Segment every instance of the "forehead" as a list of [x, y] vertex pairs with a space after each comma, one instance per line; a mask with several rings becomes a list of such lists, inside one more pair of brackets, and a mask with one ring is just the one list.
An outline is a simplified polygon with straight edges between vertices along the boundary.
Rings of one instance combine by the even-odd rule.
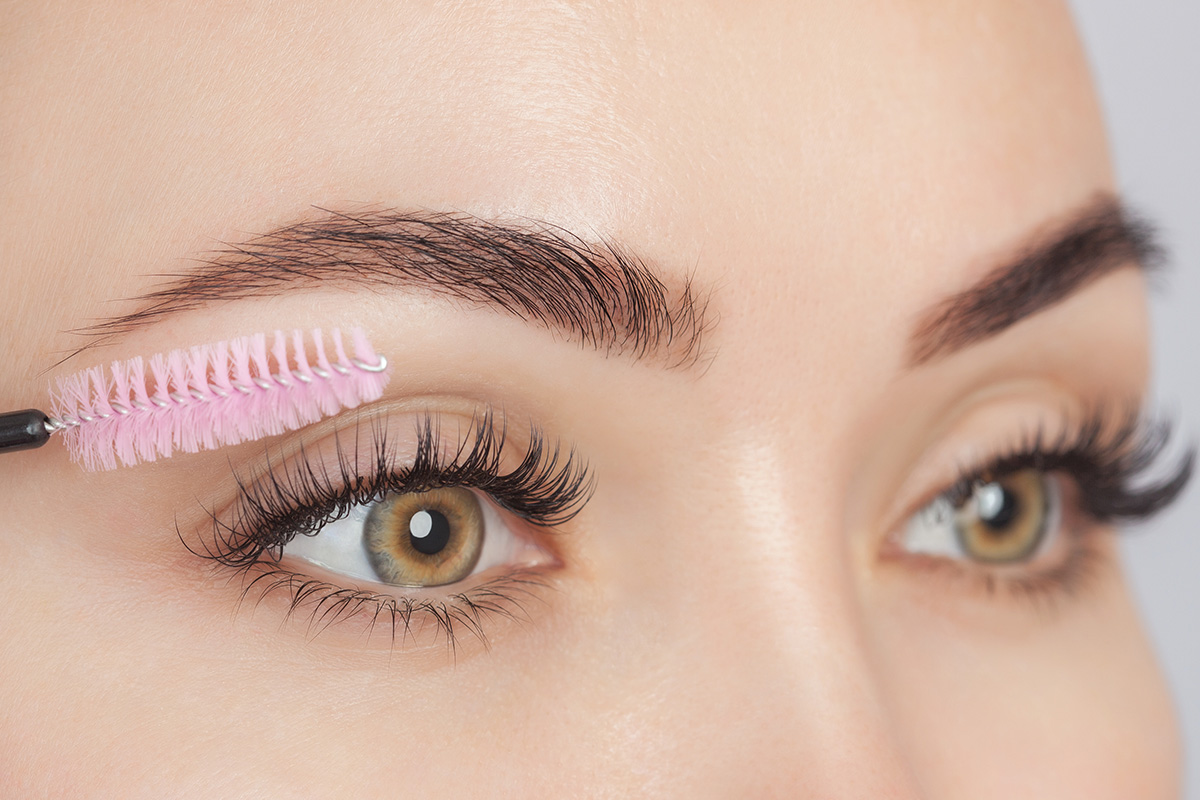
[[[642, 3], [342, 4], [291, 3], [253, 9], [161, 4], [149, 11], [101, 4], [57, 12], [21, 11], [7, 33], [0, 158], [14, 166], [7, 198], [38, 198], [38, 203], [9, 202], [8, 252], [36, 253], [50, 271], [89, 263], [90, 298], [135, 294], [138, 279], [203, 249], [292, 221], [314, 205], [339, 209], [359, 203], [534, 218], [621, 243], [669, 269], [691, 272], [724, 289], [730, 312], [803, 308], [818, 321], [825, 307], [881, 306], [875, 325], [892, 326], [936, 287], [955, 283], [985, 255], [1082, 201], [1109, 181], [1098, 117], [1066, 12], [1058, 3], [995, 2], [966, 4], [868, 2], [745, 4]], [[53, 325], [62, 330], [93, 311], [81, 303]]]

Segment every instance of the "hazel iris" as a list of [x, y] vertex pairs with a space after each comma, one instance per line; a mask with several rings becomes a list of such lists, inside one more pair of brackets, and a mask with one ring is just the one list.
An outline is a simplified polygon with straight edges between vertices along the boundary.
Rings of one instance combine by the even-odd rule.
[[989, 482], [976, 482], [969, 497], [957, 510], [955, 517], [955, 530], [964, 553], [975, 560], [994, 563], [1017, 562], [1029, 558], [1038, 548], [1046, 534], [1050, 515], [1050, 493], [1046, 483], [1049, 479], [1038, 470], [1028, 468]]
[[374, 507], [366, 519], [364, 529], [364, 544], [371, 566], [384, 583], [405, 586], [434, 586], [454, 583], [468, 576], [478, 562], [484, 539], [484, 522], [479, 500], [471, 490], [459, 487], [449, 487], [389, 496]]

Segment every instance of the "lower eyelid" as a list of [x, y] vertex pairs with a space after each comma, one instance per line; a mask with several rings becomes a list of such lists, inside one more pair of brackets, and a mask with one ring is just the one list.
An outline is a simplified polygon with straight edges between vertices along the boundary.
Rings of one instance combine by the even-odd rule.
[[531, 622], [547, 607], [545, 595], [552, 587], [549, 570], [543, 567], [516, 568], [497, 575], [482, 575], [452, 592], [438, 591], [447, 587], [417, 589], [381, 586], [349, 587], [328, 581], [319, 569], [308, 572], [294, 572], [280, 564], [260, 563], [243, 572], [239, 607], [275, 606], [284, 623], [299, 626], [307, 640], [320, 639], [335, 646], [353, 650], [374, 649], [388, 652], [429, 650], [439, 657], [433, 665], [441, 666], [448, 651], [456, 661], [468, 652], [463, 646], [475, 641], [486, 652], [494, 635], [505, 625]]

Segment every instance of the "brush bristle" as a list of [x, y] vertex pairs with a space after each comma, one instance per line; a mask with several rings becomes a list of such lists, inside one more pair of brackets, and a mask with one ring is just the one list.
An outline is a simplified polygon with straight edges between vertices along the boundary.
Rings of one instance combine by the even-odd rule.
[[264, 334], [152, 356], [148, 363], [141, 358], [114, 362], [108, 372], [99, 366], [58, 380], [52, 403], [52, 416], [64, 426], [61, 432], [72, 460], [89, 470], [109, 469], [170, 456], [178, 452], [197, 452], [280, 434], [380, 397], [389, 377], [361, 329], [351, 331], [352, 357], [348, 355], [340, 331], [332, 331], [330, 353], [319, 328], [306, 340], [303, 331], [275, 332], [269, 346]]

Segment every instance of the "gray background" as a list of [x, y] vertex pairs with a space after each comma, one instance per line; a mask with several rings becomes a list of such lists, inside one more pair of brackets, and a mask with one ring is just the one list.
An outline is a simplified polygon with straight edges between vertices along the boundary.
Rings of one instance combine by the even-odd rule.
[[[1089, 54], [1103, 104], [1122, 190], [1132, 204], [1161, 225], [1172, 256], [1172, 269], [1153, 299], [1156, 370], [1155, 390], [1160, 405], [1178, 412], [1183, 429], [1194, 439], [1200, 438], [1200, 104], [1200, 0], [1072, 0], [1071, 5]], [[1180, 503], [1142, 530], [1126, 538], [1125, 546], [1133, 585], [1174, 692], [1181, 717], [1187, 754], [1188, 798], [1200, 800], [1200, 639], [1195, 632], [1200, 608], [1200, 476]]]

